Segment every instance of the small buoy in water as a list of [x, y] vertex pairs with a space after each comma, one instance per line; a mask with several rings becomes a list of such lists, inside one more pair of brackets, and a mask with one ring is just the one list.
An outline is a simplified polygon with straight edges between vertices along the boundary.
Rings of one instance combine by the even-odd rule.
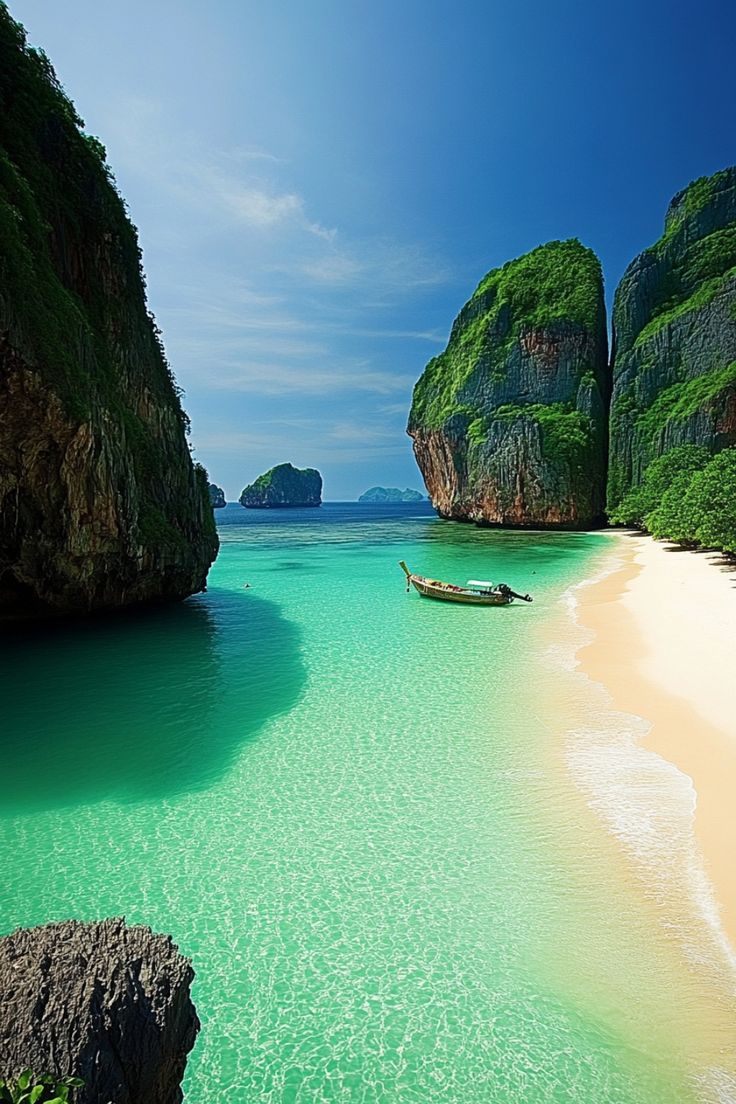
[[243, 588], [246, 589], [250, 588], [251, 586], [251, 584], [247, 582], [246, 581]]

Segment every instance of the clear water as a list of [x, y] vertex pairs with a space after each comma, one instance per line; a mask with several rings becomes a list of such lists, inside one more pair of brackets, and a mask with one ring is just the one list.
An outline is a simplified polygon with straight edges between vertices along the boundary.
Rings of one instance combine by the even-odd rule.
[[[6, 638], [2, 656], [3, 692], [0, 931], [72, 916], [84, 919], [118, 914], [172, 934], [196, 967], [195, 999], [203, 1027], [185, 1079], [188, 1104], [229, 1098], [251, 1104], [326, 1102], [482, 1104], [557, 1102], [588, 1104], [675, 1104], [696, 1099], [698, 1079], [724, 1050], [722, 1023], [734, 1025], [665, 931], [620, 850], [560, 767], [560, 713], [586, 705], [565, 697], [564, 676], [549, 669], [549, 632], [564, 632], [560, 598], [569, 586], [600, 568], [606, 540], [596, 535], [496, 533], [442, 522], [425, 506], [328, 505], [315, 511], [251, 512], [234, 505], [217, 513], [223, 545], [206, 593], [177, 608]], [[456, 607], [405, 594], [399, 558], [419, 572], [452, 580], [491, 578], [534, 593], [536, 603], [500, 609]]]

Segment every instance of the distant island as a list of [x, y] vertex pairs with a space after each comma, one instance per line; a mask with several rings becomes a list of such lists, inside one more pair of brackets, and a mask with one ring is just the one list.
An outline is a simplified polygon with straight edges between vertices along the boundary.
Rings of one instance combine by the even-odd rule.
[[365, 503], [410, 503], [423, 501], [425, 497], [420, 492], [407, 488], [403, 491], [398, 488], [388, 488], [375, 485], [359, 496], [358, 502]]
[[209, 483], [208, 488], [210, 501], [213, 508], [222, 508], [227, 505], [223, 489], [213, 483]]
[[239, 499], [242, 506], [246, 508], [316, 507], [321, 505], [322, 478], [318, 470], [310, 468], [302, 469], [295, 468], [291, 463], [283, 463], [272, 468], [260, 476], [251, 484], [245, 487]]

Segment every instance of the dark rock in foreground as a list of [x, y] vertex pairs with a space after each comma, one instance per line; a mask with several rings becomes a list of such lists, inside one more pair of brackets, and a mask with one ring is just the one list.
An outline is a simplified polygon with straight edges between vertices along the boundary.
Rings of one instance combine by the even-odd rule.
[[594, 253], [575, 240], [549, 243], [488, 273], [454, 322], [447, 349], [429, 363], [415, 388], [408, 427], [417, 461], [434, 505], [444, 517], [487, 524], [535, 528], [583, 528], [603, 522], [606, 475], [607, 401], [609, 390], [606, 320], [600, 263]]
[[298, 469], [287, 463], [276, 466], [265, 473], [244, 489], [240, 497], [241, 505], [248, 508], [315, 507], [321, 505], [322, 477], [316, 469]]
[[4, 4], [0, 6], [0, 428], [0, 613], [82, 612], [162, 599], [180, 599], [203, 589], [218, 546], [205, 471], [192, 463], [187, 440], [188, 422], [156, 328], [147, 307], [138, 240], [112, 179], [102, 143], [82, 132], [82, 124], [43, 53], [27, 49], [22, 28], [12, 20]]
[[663, 236], [630, 263], [615, 293], [613, 318], [613, 391], [610, 416], [609, 511], [615, 516], [623, 498], [641, 484], [648, 464], [679, 446], [700, 446], [712, 453], [736, 444], [736, 168], [732, 167], [695, 181], [673, 198], [667, 211]]
[[190, 995], [193, 969], [168, 936], [156, 935], [147, 927], [126, 925], [121, 918], [92, 923], [72, 921], [19, 930], [0, 940], [0, 1074], [13, 1077], [26, 1067], [60, 1076], [74, 1075], [84, 1079], [85, 1087], [76, 1091], [75, 1104], [178, 1104], [182, 1099], [181, 1083], [188, 1055], [200, 1026]]
[[210, 502], [213, 508], [223, 508], [227, 505], [223, 489], [212, 483], [209, 483], [208, 488]]
[[408, 503], [424, 501], [424, 497], [420, 492], [407, 488], [403, 491], [398, 488], [388, 488], [377, 486], [371, 488], [359, 496], [358, 502], [369, 503], [400, 503], [404, 502]]

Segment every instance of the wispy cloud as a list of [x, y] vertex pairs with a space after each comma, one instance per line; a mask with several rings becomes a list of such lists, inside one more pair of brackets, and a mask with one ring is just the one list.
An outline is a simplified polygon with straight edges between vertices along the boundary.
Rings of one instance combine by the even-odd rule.
[[394, 418], [398, 417], [405, 420], [408, 415], [408, 402], [405, 400], [400, 402], [384, 403], [379, 404], [375, 409], [375, 413], [380, 417]]
[[198, 289], [181, 287], [178, 294], [186, 300], [186, 305], [168, 308], [168, 318], [177, 320], [177, 331], [184, 333], [194, 331], [201, 332], [211, 329], [221, 332], [227, 330], [246, 332], [250, 331], [317, 333], [327, 336], [334, 335], [372, 339], [379, 341], [420, 341], [435, 345], [445, 345], [448, 335], [435, 330], [412, 330], [362, 326], [352, 321], [337, 321], [324, 315], [307, 317], [287, 313], [282, 309], [286, 297], [279, 295], [259, 295], [248, 289], [230, 288], [230, 300], [217, 302], [198, 298]]
[[229, 150], [226, 156], [231, 160], [235, 162], [265, 161], [274, 164], [281, 164], [285, 163], [285, 159], [276, 155], [269, 151], [258, 148], [239, 147]]
[[[434, 331], [408, 330], [356, 324], [361, 316], [353, 309], [344, 311], [318, 299], [306, 305], [290, 302], [287, 295], [255, 295], [249, 285], [228, 284], [218, 288], [219, 298], [204, 297], [198, 289], [189, 287], [173, 297], [178, 305], [165, 311], [163, 318], [168, 349], [174, 366], [196, 365], [196, 379], [184, 378], [185, 387], [267, 396], [344, 394], [387, 396], [404, 395], [405, 406], [418, 371], [431, 353], [443, 345], [445, 337]], [[429, 350], [408, 358], [397, 356], [395, 350], [408, 343], [430, 345]], [[297, 314], [298, 305], [306, 312]]]
[[248, 360], [240, 364], [219, 362], [213, 371], [204, 364], [200, 372], [199, 384], [218, 390], [264, 395], [299, 394], [309, 395], [348, 392], [369, 393], [383, 395], [406, 391], [413, 381], [412, 377], [373, 369], [362, 362], [330, 365], [321, 368], [310, 363], [291, 366], [277, 362]]
[[226, 175], [212, 168], [209, 173], [212, 186], [212, 194], [241, 221], [260, 230], [265, 230], [281, 225], [290, 223], [298, 228], [327, 242], [332, 242], [337, 234], [336, 229], [329, 229], [307, 218], [305, 199], [295, 192], [280, 192]]
[[253, 187], [242, 186], [236, 181], [221, 178], [219, 182], [219, 194], [221, 199], [234, 213], [239, 219], [258, 227], [269, 227], [294, 217], [303, 215], [303, 199], [294, 193], [286, 193], [279, 195], [268, 194]]
[[[254, 455], [271, 465], [293, 448], [294, 462], [301, 448], [306, 461], [327, 452], [336, 463], [406, 455], [403, 427], [413, 384], [425, 361], [447, 341], [418, 311], [416, 326], [405, 324], [408, 308], [451, 277], [446, 264], [420, 243], [349, 232], [301, 183], [297, 165], [278, 151], [247, 144], [220, 150], [170, 124], [164, 106], [138, 98], [116, 111], [111, 128], [111, 159], [137, 182], [149, 203], [149, 227], [142, 226], [147, 268], [149, 231], [154, 261], [153, 301], [173, 368], [188, 394], [196, 445], [204, 454]], [[198, 411], [208, 414], [220, 410], [219, 428], [202, 429]], [[277, 408], [297, 418], [263, 425], [263, 418]], [[239, 433], [239, 421], [257, 409], [258, 423]]]
[[115, 136], [118, 152], [138, 175], [144, 175], [188, 205], [198, 210], [200, 220], [207, 221], [218, 209], [221, 215], [258, 231], [264, 231], [285, 226], [330, 243], [334, 241], [336, 229], [326, 227], [309, 215], [304, 197], [292, 188], [284, 188], [280, 176], [287, 161], [267, 150], [243, 147], [212, 151], [179, 134], [176, 147], [168, 140], [163, 106], [159, 102], [132, 95], [121, 104], [111, 131]]
[[[178, 134], [175, 147], [169, 137], [163, 105], [141, 97], [127, 97], [119, 106], [110, 127], [117, 155], [131, 172], [147, 178], [160, 193], [189, 208], [188, 232], [201, 234], [213, 220], [260, 235], [278, 234], [277, 248], [271, 258], [263, 254], [263, 270], [327, 288], [358, 288], [370, 291], [365, 307], [385, 302], [386, 298], [438, 286], [452, 278], [447, 265], [420, 244], [387, 238], [356, 239], [329, 224], [322, 211], [318, 213], [293, 182], [294, 169], [286, 159], [264, 149], [243, 147], [221, 150], [201, 147], [194, 139]], [[288, 250], [282, 235], [290, 234]], [[288, 265], [282, 258], [288, 253]]]
[[[307, 463], [310, 455], [314, 454], [314, 443], [307, 441], [286, 441], [282, 430], [277, 429], [270, 434], [230, 431], [200, 431], [195, 438], [194, 453], [205, 453], [211, 457], [248, 458], [252, 464], [259, 462], [271, 465], [286, 459], [286, 451], [296, 464]], [[388, 459], [406, 454], [406, 446], [403, 442], [399, 444], [377, 444], [367, 438], [356, 437], [352, 442], [332, 441], [328, 439], [320, 448], [321, 454], [330, 462], [335, 464], [357, 462], [375, 458]], [[255, 466], [252, 475], [259, 474]]]
[[276, 272], [296, 271], [302, 279], [318, 284], [339, 288], [368, 290], [370, 298], [365, 301], [365, 307], [373, 307], [384, 302], [387, 296], [405, 295], [446, 283], [451, 276], [447, 267], [418, 247], [379, 239], [367, 241], [353, 241], [349, 247], [336, 248], [323, 254], [298, 261], [287, 270], [280, 262], [273, 267]]
[[[355, 258], [335, 253], [329, 253], [313, 260], [303, 261], [298, 265], [299, 276], [315, 282], [334, 286], [338, 285], [343, 286], [355, 283], [365, 271], [365, 265]], [[282, 266], [276, 266], [277, 270], [283, 270]]]
[[395, 441], [396, 437], [395, 429], [384, 426], [373, 426], [355, 422], [339, 422], [331, 426], [327, 433], [327, 441], [342, 442], [349, 442], [354, 444], [371, 445], [391, 441]]
[[427, 342], [438, 345], [445, 345], [448, 339], [447, 334], [442, 334], [437, 331], [423, 331], [380, 329], [361, 329], [353, 327], [345, 331], [355, 336], [392, 340], [407, 340]]
[[259, 356], [281, 357], [290, 359], [323, 358], [329, 353], [329, 346], [324, 342], [296, 337], [285, 336], [278, 332], [267, 332], [261, 331], [256, 334], [242, 334], [233, 336], [232, 330], [213, 341], [211, 335], [203, 334], [173, 338], [168, 344], [172, 353], [201, 357], [205, 356], [212, 362], [216, 361], [224, 366]]

